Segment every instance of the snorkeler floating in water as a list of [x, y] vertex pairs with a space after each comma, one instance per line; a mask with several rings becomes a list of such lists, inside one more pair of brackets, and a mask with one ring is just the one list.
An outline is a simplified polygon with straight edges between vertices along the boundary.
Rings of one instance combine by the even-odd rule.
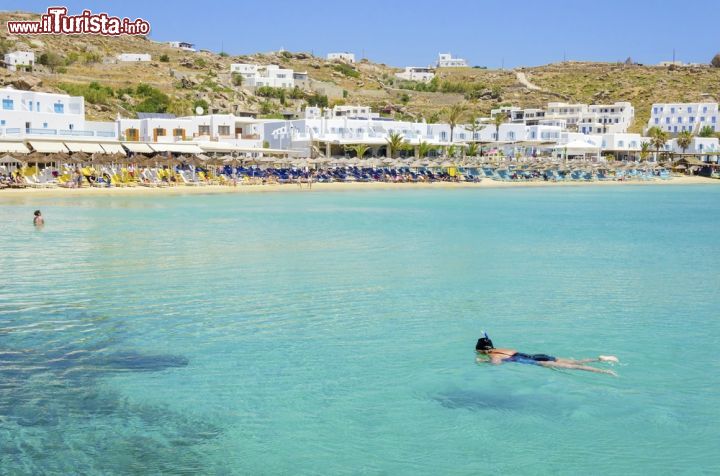
[[493, 343], [484, 331], [482, 336], [477, 342], [475, 351], [481, 355], [489, 357], [489, 359], [483, 359], [478, 357], [477, 362], [484, 361], [497, 365], [508, 362], [536, 365], [553, 368], [580, 370], [617, 376], [615, 372], [611, 370], [600, 369], [583, 364], [594, 362], [608, 362], [617, 363], [618, 359], [614, 356], [601, 356], [594, 358], [578, 360], [559, 358], [543, 354], [533, 354], [533, 355], [521, 353], [513, 349], [499, 349], [494, 347]]

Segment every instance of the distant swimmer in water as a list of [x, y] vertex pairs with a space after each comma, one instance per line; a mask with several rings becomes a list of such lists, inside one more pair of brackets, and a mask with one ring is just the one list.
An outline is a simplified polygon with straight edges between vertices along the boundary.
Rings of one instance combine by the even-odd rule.
[[584, 364], [595, 362], [608, 362], [617, 363], [618, 359], [614, 356], [601, 356], [594, 358], [578, 360], [559, 358], [543, 354], [527, 354], [518, 352], [513, 349], [495, 348], [492, 341], [484, 331], [483, 336], [477, 341], [476, 348], [476, 352], [483, 356], [487, 356], [488, 360], [478, 357], [478, 362], [485, 361], [495, 365], [512, 362], [524, 364], [537, 365], [545, 367], [565, 369], [580, 370], [617, 376], [615, 372], [608, 370], [595, 368]]
[[44, 226], [44, 219], [39, 209], [34, 212], [33, 225], [36, 227], [40, 227]]

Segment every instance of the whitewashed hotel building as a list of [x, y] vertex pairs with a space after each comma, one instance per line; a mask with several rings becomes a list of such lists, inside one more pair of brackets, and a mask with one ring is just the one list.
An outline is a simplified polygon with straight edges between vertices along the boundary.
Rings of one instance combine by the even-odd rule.
[[426, 67], [419, 67], [409, 66], [404, 68], [404, 71], [396, 73], [394, 74], [397, 78], [410, 81], [429, 82], [435, 77], [434, 68]]
[[257, 87], [266, 86], [278, 88], [291, 88], [295, 87], [294, 71], [291, 69], [282, 68], [276, 65], [261, 65], [241, 63], [235, 63], [230, 66], [231, 73], [240, 74], [243, 78], [243, 85], [249, 87]]
[[11, 88], [2, 88], [0, 92], [0, 136], [7, 138], [36, 136], [41, 137], [54, 137], [58, 136], [86, 138], [93, 137], [112, 138], [116, 137], [114, 123], [110, 122], [97, 122], [85, 120], [84, 98], [61, 94], [18, 90]]
[[450, 146], [450, 126], [446, 124], [430, 124], [422, 122], [397, 121], [380, 117], [375, 113], [371, 113], [370, 108], [363, 106], [344, 106], [358, 109], [358, 113], [341, 108], [318, 110], [318, 108], [306, 108], [304, 119], [283, 121], [268, 121], [263, 124], [263, 137], [269, 144], [271, 148], [292, 150], [306, 156], [310, 155], [313, 144], [317, 144], [326, 155], [344, 155], [345, 145], [364, 144], [370, 146], [372, 155], [381, 155], [387, 144], [387, 139], [391, 133], [399, 133], [411, 146], [417, 146], [422, 142], [437, 146]]
[[671, 134], [675, 134], [685, 131], [696, 133], [705, 126], [711, 126], [715, 132], [720, 132], [718, 108], [718, 103], [714, 102], [707, 102], [705, 103], [663, 103], [653, 104], [651, 110], [651, 115], [648, 124], [648, 128], [656, 126]]
[[545, 112], [543, 109], [535, 108], [527, 108], [525, 109], [513, 106], [501, 106], [500, 108], [492, 109], [491, 112], [490, 118], [493, 119], [499, 114], [506, 116], [509, 122], [518, 123], [522, 123], [528, 125], [536, 125], [541, 123], [545, 117]]
[[137, 119], [123, 118], [117, 120], [117, 132], [120, 140], [131, 142], [172, 143], [187, 141], [201, 144], [205, 142], [221, 142], [249, 148], [254, 147], [262, 147], [261, 128], [262, 121], [251, 117], [240, 117], [229, 114], [218, 114], [178, 117], [166, 114], [146, 114]]
[[4, 63], [7, 69], [11, 71], [16, 71], [18, 66], [26, 66], [31, 68], [35, 63], [35, 56], [34, 52], [22, 51], [15, 51], [4, 55]]
[[626, 132], [634, 117], [634, 107], [628, 102], [619, 102], [609, 105], [602, 105], [572, 104], [560, 102], [549, 102], [545, 114], [546, 119], [564, 120], [568, 128], [588, 134], [621, 133]]
[[630, 102], [617, 102], [613, 104], [588, 105], [586, 112], [582, 113], [578, 120], [577, 125], [578, 131], [588, 134], [625, 133], [632, 123], [634, 116], [634, 108]]

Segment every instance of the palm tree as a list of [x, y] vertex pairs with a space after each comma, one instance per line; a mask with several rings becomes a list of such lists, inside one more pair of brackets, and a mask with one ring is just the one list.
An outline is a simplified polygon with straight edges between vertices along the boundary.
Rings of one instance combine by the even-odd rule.
[[467, 110], [467, 105], [460, 103], [456, 103], [447, 110], [445, 112], [448, 124], [450, 125], [450, 142], [453, 142], [454, 133], [454, 129], [464, 114]]
[[644, 161], [645, 160], [647, 159], [650, 153], [650, 149], [651, 145], [649, 142], [642, 142], [641, 144], [640, 155], [640, 159]]
[[506, 122], [507, 116], [503, 113], [497, 113], [493, 119], [493, 124], [495, 125], [496, 131], [496, 135], [495, 139], [499, 142], [500, 138], [499, 133], [499, 129], [502, 124]]
[[357, 158], [362, 159], [369, 149], [370, 148], [366, 145], [362, 144], [358, 144], [354, 145], [349, 145], [345, 147], [346, 150], [355, 152]]
[[478, 123], [477, 120], [473, 120], [470, 124], [465, 127], [467, 131], [471, 132], [471, 141], [477, 140], [476, 139], [475, 135], [486, 127], [486, 126]]
[[457, 147], [454, 145], [450, 145], [446, 150], [448, 158], [449, 157], [454, 157], [457, 151]]
[[386, 139], [387, 145], [387, 149], [388, 153], [391, 158], [395, 158], [397, 153], [403, 148], [405, 144], [404, 138], [401, 133], [395, 132], [391, 132]]
[[472, 157], [477, 156], [479, 151], [479, 147], [477, 143], [470, 143], [467, 148], [466, 151], [466, 155]]
[[683, 131], [678, 134], [676, 139], [677, 145], [682, 149], [683, 155], [685, 152], [690, 145], [692, 141], [693, 137], [692, 133], [689, 131]]
[[706, 125], [701, 128], [698, 134], [699, 137], [714, 137], [715, 135], [715, 131], [713, 127], [708, 125]]
[[423, 141], [418, 144], [418, 152], [419, 158], [423, 158], [428, 156], [430, 151], [434, 148], [431, 145], [424, 141]]
[[648, 131], [648, 135], [650, 138], [650, 143], [655, 149], [655, 162], [657, 162], [660, 149], [664, 147], [669, 137], [668, 133], [656, 126], [652, 126]]

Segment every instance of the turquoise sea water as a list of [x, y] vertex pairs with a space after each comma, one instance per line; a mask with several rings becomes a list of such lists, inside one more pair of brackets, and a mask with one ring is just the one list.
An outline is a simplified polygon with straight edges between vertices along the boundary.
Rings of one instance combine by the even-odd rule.
[[[0, 474], [717, 474], [720, 470], [720, 322], [720, 187], [626, 187], [294, 193], [158, 197], [0, 198]], [[619, 377], [511, 364], [494, 367], [475, 363], [474, 344], [481, 329], [487, 329], [496, 345], [577, 358], [607, 354], [620, 356]], [[32, 210], [42, 208], [48, 225], [40, 232], [31, 227]]]

